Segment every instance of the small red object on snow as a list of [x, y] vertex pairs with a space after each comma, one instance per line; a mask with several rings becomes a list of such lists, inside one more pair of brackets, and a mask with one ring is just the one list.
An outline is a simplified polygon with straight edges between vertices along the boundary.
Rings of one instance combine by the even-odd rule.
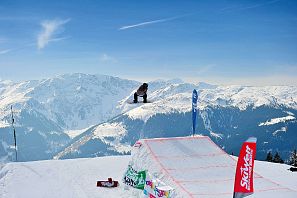
[[108, 181], [97, 181], [97, 187], [106, 187], [110, 188], [113, 187], [117, 187], [119, 185], [118, 181], [113, 181], [112, 178], [108, 178]]
[[140, 148], [142, 145], [143, 144], [139, 141], [137, 141], [134, 145], [133, 147]]

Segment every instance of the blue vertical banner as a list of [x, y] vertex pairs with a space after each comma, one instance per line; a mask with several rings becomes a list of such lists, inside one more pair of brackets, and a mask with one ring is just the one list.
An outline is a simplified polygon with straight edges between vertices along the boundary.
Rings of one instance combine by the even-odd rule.
[[192, 114], [193, 130], [193, 137], [195, 133], [196, 123], [197, 108], [197, 104], [198, 96], [197, 92], [194, 88], [192, 95]]

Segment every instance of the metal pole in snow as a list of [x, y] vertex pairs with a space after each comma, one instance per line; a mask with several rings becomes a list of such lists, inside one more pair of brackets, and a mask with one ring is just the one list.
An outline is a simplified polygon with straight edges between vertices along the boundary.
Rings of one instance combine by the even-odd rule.
[[15, 151], [15, 155], [16, 163], [18, 161], [17, 154], [17, 144], [16, 137], [16, 133], [14, 125], [14, 118], [13, 114], [12, 105], [11, 106], [11, 111], [12, 125], [14, 136], [14, 141]]

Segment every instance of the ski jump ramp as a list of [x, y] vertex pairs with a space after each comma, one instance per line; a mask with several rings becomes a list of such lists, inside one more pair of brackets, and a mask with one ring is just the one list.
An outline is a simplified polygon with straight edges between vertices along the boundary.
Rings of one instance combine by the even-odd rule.
[[[142, 170], [147, 170], [149, 174], [161, 180], [175, 189], [176, 197], [191, 197], [195, 198], [202, 197], [231, 198], [233, 195], [233, 191], [236, 167], [236, 161], [215, 144], [209, 137], [203, 136], [197, 136], [193, 137], [162, 138], [152, 139], [143, 139], [138, 142], [141, 146], [134, 147], [132, 151], [132, 159], [130, 163], [135, 169]], [[277, 197], [297, 197], [297, 191], [282, 186], [274, 182], [263, 177], [255, 172], [254, 175], [254, 193], [248, 197], [266, 198]]]

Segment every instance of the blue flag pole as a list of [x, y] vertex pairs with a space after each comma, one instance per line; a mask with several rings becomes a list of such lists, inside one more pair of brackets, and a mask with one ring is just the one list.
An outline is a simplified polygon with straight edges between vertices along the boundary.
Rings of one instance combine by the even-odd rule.
[[195, 135], [196, 121], [197, 109], [197, 105], [198, 95], [196, 90], [194, 88], [192, 95], [192, 115], [193, 131], [193, 136]]

